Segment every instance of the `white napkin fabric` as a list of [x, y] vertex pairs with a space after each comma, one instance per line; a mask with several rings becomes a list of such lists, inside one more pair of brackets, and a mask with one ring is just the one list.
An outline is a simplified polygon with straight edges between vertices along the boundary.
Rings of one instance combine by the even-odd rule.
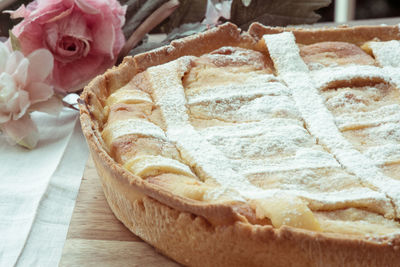
[[32, 150], [27, 150], [18, 146], [11, 146], [2, 137], [0, 141], [0, 266], [57, 266], [60, 259], [68, 228], [83, 172], [88, 156], [88, 151], [86, 143], [82, 135], [78, 118], [78, 111], [64, 108], [58, 117], [40, 113], [33, 113], [32, 116], [39, 129], [40, 135], [40, 140], [36, 148]]

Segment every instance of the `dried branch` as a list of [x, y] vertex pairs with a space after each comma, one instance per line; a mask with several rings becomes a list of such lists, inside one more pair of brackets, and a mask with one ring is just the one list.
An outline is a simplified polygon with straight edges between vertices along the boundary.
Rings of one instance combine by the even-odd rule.
[[125, 4], [128, 6], [126, 14], [126, 21], [123, 29], [125, 37], [128, 38], [138, 28], [140, 24], [158, 8], [169, 0], [122, 0], [120, 4]]
[[143, 38], [143, 37], [160, 23], [166, 18], [172, 14], [179, 5], [179, 0], [170, 0], [162, 5], [157, 9], [148, 17], [144, 21], [133, 33], [127, 41], [121, 51], [118, 57], [118, 62], [121, 62], [124, 56], [126, 56], [132, 48], [136, 46]]

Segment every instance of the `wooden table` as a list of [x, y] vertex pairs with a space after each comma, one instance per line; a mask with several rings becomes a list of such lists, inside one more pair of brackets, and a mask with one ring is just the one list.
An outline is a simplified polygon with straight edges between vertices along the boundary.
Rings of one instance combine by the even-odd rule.
[[133, 234], [120, 222], [116, 218], [107, 204], [98, 176], [91, 158], [87, 162], [76, 204], [72, 217], [60, 264], [60, 266], [70, 267], [75, 266], [94, 266], [98, 267], [105, 266], [164, 266], [169, 267], [180, 266], [164, 256], [157, 253], [155, 249]]

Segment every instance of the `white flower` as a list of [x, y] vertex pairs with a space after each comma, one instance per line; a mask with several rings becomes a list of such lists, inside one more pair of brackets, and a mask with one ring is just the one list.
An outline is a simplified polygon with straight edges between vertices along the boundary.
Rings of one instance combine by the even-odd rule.
[[36, 110], [40, 110], [40, 105], [44, 103], [47, 105], [46, 101], [50, 101], [54, 93], [53, 88], [45, 82], [48, 77], [51, 73], [53, 68], [53, 56], [48, 50], [42, 49], [36, 50], [26, 57], [21, 52], [17, 51], [11, 52], [4, 43], [0, 42], [0, 129], [15, 142], [28, 148], [32, 148], [36, 145], [39, 138], [38, 130], [31, 118], [29, 112]]

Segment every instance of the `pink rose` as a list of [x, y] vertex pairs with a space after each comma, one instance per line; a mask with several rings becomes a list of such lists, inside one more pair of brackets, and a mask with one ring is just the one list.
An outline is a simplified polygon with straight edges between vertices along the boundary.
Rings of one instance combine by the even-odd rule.
[[26, 55], [39, 48], [46, 48], [50, 50], [54, 57], [53, 83], [58, 91], [65, 92], [72, 92], [80, 89], [91, 79], [113, 65], [125, 41], [121, 28], [125, 20], [126, 6], [122, 7], [117, 0], [35, 0], [26, 7], [22, 6], [17, 10], [11, 13], [12, 18], [21, 17], [25, 19], [13, 28], [13, 32], [18, 38], [21, 44], [22, 52]]
[[48, 109], [49, 100], [54, 94], [53, 87], [47, 84], [46, 80], [51, 73], [53, 66], [53, 56], [48, 50], [40, 49], [33, 52], [25, 58], [21, 52], [17, 51], [11, 52], [4, 44], [0, 42], [0, 127], [1, 131], [11, 138], [13, 141], [32, 149], [36, 144], [39, 137], [37, 128], [31, 119], [29, 112], [35, 110], [40, 110], [42, 104], [46, 104]]

